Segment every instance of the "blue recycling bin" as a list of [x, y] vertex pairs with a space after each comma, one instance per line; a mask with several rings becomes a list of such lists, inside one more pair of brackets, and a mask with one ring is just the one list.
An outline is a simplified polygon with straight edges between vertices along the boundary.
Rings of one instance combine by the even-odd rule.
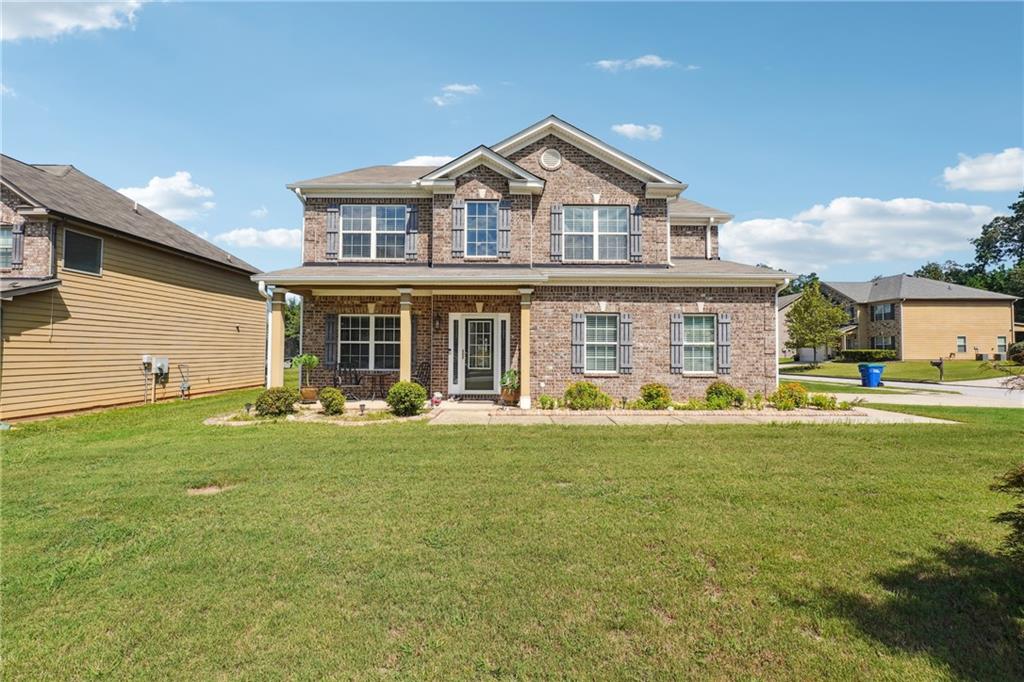
[[885, 366], [881, 364], [859, 363], [858, 367], [861, 377], [861, 385], [865, 387], [869, 387], [873, 388], [878, 387], [881, 383], [881, 377]]

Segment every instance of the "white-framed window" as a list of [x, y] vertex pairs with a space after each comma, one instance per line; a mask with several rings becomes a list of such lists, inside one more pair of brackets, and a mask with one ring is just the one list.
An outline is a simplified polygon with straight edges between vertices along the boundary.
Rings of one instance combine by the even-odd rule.
[[891, 336], [876, 336], [871, 338], [871, 345], [872, 349], [889, 350], [894, 350], [896, 346], [895, 343], [895, 337], [890, 335]]
[[65, 229], [63, 244], [63, 269], [95, 275], [102, 275], [103, 239], [69, 229]]
[[587, 314], [586, 319], [585, 356], [585, 372], [616, 372], [618, 368], [618, 338], [619, 318], [618, 314]]
[[338, 363], [340, 367], [348, 369], [398, 370], [400, 363], [400, 318], [396, 315], [343, 315], [338, 316]]
[[399, 204], [375, 205], [361, 205], [345, 204], [340, 207], [340, 259], [400, 259], [404, 257], [406, 206]]
[[480, 258], [497, 257], [498, 223], [498, 203], [494, 201], [467, 201], [466, 206], [466, 246], [465, 255], [469, 258]]
[[688, 373], [712, 373], [716, 371], [715, 357], [716, 337], [716, 315], [684, 315], [683, 354], [683, 372]]
[[8, 268], [12, 267], [13, 255], [13, 226], [3, 224], [0, 228], [0, 268]]
[[1007, 353], [1007, 336], [996, 336], [996, 353]]
[[956, 353], [967, 353], [967, 336], [956, 336]]
[[628, 206], [564, 206], [563, 211], [564, 241], [564, 259], [569, 260], [594, 260], [623, 261], [628, 259]]
[[895, 311], [894, 304], [890, 303], [885, 303], [881, 304], [876, 304], [871, 306], [871, 317], [872, 321], [895, 320]]

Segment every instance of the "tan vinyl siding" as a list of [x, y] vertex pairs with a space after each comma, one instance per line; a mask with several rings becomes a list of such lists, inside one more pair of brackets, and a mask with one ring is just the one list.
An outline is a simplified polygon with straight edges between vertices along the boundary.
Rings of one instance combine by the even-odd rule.
[[[930, 359], [953, 356], [958, 359], [973, 359], [976, 352], [992, 354], [996, 352], [996, 340], [998, 336], [1007, 336], [1008, 343], [1013, 338], [1012, 327], [1012, 304], [1008, 301], [906, 301], [902, 303], [903, 319], [903, 359]], [[967, 336], [967, 353], [956, 353], [956, 336]]]
[[107, 234], [74, 226], [74, 230], [103, 238], [102, 276], [98, 276], [63, 270], [63, 226], [57, 234], [58, 266], [56, 276], [63, 281], [59, 289], [16, 297], [2, 305], [3, 356], [0, 362], [0, 416], [7, 419], [143, 401], [142, 354], [169, 357], [170, 381], [157, 387], [157, 399], [175, 398], [179, 392], [179, 365], [188, 364], [193, 395], [262, 384], [264, 376], [265, 303], [248, 275]]

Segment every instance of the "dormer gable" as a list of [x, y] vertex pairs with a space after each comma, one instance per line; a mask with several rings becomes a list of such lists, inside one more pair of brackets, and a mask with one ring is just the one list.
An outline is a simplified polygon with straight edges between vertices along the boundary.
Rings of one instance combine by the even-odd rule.
[[484, 145], [483, 144], [419, 178], [418, 185], [432, 189], [435, 192], [450, 192], [454, 190], [457, 178], [469, 171], [482, 165], [498, 173], [509, 180], [509, 192], [513, 194], [537, 194], [543, 191], [545, 181], [526, 170]]

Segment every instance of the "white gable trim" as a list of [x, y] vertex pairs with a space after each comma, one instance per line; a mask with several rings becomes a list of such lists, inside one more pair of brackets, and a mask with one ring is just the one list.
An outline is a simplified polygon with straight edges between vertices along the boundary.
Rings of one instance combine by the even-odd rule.
[[679, 186], [679, 192], [686, 188], [686, 184], [617, 149], [599, 139], [552, 115], [513, 135], [494, 145], [492, 149], [499, 154], [506, 156], [525, 147], [548, 134], [552, 134], [584, 150], [639, 179], [649, 182], [675, 186]]
[[544, 181], [483, 145], [476, 148], [421, 177], [418, 184], [425, 185], [433, 181], [453, 179], [473, 167], [483, 164], [500, 173], [509, 179], [540, 184], [542, 187]]

